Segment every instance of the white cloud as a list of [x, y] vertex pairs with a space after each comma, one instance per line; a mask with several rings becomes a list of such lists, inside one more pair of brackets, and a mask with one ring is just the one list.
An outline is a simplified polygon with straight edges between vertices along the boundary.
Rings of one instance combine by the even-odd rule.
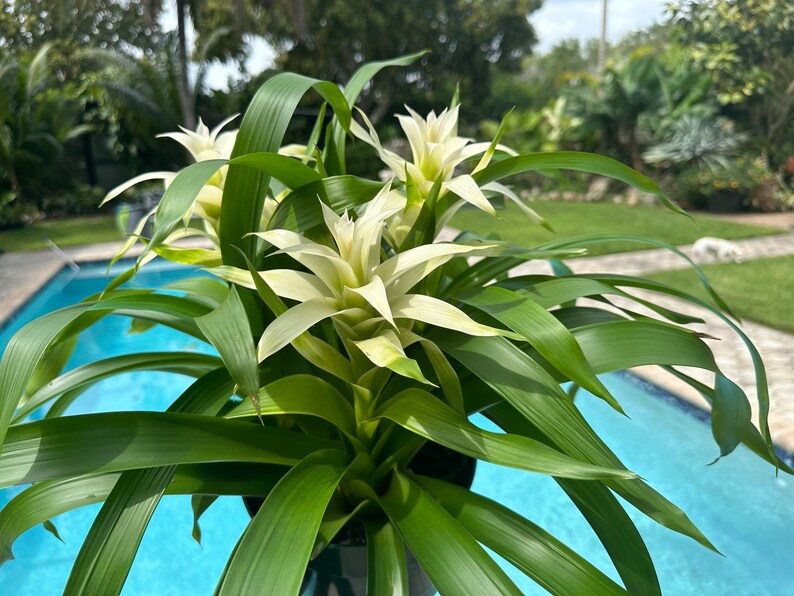
[[[530, 16], [530, 20], [535, 28], [539, 41], [536, 50], [540, 52], [546, 51], [563, 39], [576, 38], [583, 40], [600, 36], [602, 4], [601, 0], [546, 0], [542, 8]], [[608, 0], [607, 36], [609, 40], [616, 41], [629, 32], [662, 20], [664, 16], [665, 0]]]

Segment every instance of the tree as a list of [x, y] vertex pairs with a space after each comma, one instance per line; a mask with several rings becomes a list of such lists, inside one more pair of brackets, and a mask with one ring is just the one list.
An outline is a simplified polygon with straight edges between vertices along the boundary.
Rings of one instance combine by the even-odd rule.
[[667, 8], [675, 39], [690, 50], [692, 62], [712, 74], [718, 98], [730, 115], [736, 116], [744, 112], [750, 126], [775, 159], [782, 160], [788, 151], [794, 151], [794, 145], [783, 151], [784, 145], [794, 131], [792, 116], [794, 112], [794, 4], [789, 0], [691, 0], [670, 3]]
[[115, 0], [0, 0], [0, 47], [17, 54], [41, 47], [44, 43], [70, 39], [80, 45], [93, 45], [99, 47], [111, 47], [122, 43], [141, 48], [149, 46], [149, 41], [160, 31], [152, 9], [160, 3], [156, 0], [126, 0], [122, 2]]
[[642, 158], [642, 147], [643, 141], [640, 126], [641, 115], [657, 110], [663, 99], [658, 75], [659, 61], [650, 54], [629, 60], [614, 68], [607, 68], [598, 82], [576, 90], [569, 90], [566, 96], [569, 100], [569, 114], [581, 118], [583, 131], [600, 142], [602, 150], [608, 150], [619, 159], [628, 159], [633, 167], [641, 172], [644, 168]]
[[159, 43], [160, 31], [155, 10], [161, 3], [157, 0], [61, 0], [0, 0], [0, 47], [4, 53], [20, 56], [36, 51], [48, 42], [52, 45], [49, 57], [50, 66], [61, 81], [71, 77], [75, 72], [72, 57], [74, 53], [88, 46], [125, 51], [150, 51]]
[[[88, 127], [78, 124], [80, 103], [50, 87], [51, 73], [49, 62], [50, 46], [46, 44], [22, 62], [6, 56], [0, 63], [0, 192], [3, 196], [2, 208], [14, 201], [15, 207], [34, 206], [47, 193], [55, 189], [62, 191], [68, 186], [65, 164], [67, 160], [64, 149], [66, 143], [86, 132]], [[3, 213], [2, 224], [8, 223]], [[1, 192], [10, 188], [10, 194]]]
[[414, 69], [407, 71], [383, 73], [379, 78], [377, 87], [367, 90], [362, 100], [364, 108], [370, 108], [373, 121], [381, 119], [389, 110], [398, 89], [402, 98], [406, 98], [407, 83], [411, 83], [411, 93], [406, 99], [420, 106], [448, 100], [458, 83], [470, 106], [481, 104], [489, 94], [493, 72], [519, 70], [521, 58], [529, 54], [537, 36], [526, 17], [541, 6], [541, 0], [405, 0], [398, 2], [387, 0], [356, 1], [346, 0], [302, 0], [298, 2], [260, 1], [259, 5], [269, 7], [265, 35], [278, 51], [277, 62], [281, 67], [344, 83], [362, 63], [426, 49], [431, 50]]

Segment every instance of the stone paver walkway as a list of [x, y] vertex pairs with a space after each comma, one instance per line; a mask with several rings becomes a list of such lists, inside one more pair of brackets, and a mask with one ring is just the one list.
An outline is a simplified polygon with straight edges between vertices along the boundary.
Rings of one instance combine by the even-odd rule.
[[[745, 322], [742, 328], [759, 350], [767, 367], [771, 399], [770, 429], [777, 444], [790, 452], [794, 452], [794, 336], [755, 323]], [[36, 252], [0, 254], [0, 322], [10, 316], [64, 266], [64, 259], [51, 251]], [[707, 340], [714, 351], [716, 359], [724, 373], [742, 386], [747, 392], [751, 402], [755, 401], [753, 370], [749, 355], [738, 337], [717, 317], [706, 312], [691, 313], [705, 319], [705, 324], [692, 327], [722, 340]], [[577, 273], [607, 272], [630, 275], [641, 275], [654, 271], [687, 267], [685, 260], [665, 250], [645, 251], [567, 260], [567, 264]], [[794, 233], [735, 241], [742, 248], [744, 263], [757, 258], [794, 254]], [[700, 407], [708, 408], [703, 398], [688, 386], [656, 367], [644, 367], [634, 371], [648, 380]], [[77, 263], [106, 260], [114, 256], [119, 247], [118, 242], [64, 250]], [[517, 268], [512, 274], [547, 273], [551, 270], [546, 262], [532, 262]], [[682, 303], [676, 299], [643, 292], [642, 298], [650, 297], [662, 306], [681, 310]], [[711, 382], [710, 375], [698, 370], [686, 370], [703, 382]], [[456, 234], [452, 229], [442, 234], [442, 239], [451, 239]], [[691, 246], [678, 247], [691, 257]], [[715, 258], [697, 259], [698, 263], [714, 262]], [[135, 257], [139, 246], [128, 254]], [[642, 311], [634, 303], [632, 309]]]
[[787, 212], [755, 213], [741, 213], [721, 214], [710, 212], [703, 214], [710, 217], [736, 223], [746, 224], [790, 230], [794, 230], [794, 210]]
[[[0, 254], [0, 323], [10, 316], [23, 305], [59, 271], [68, 263], [65, 259], [51, 250], [32, 251]], [[68, 258], [78, 264], [91, 262], [106, 261], [114, 257], [122, 246], [121, 242], [109, 242], [79, 247], [62, 249]], [[200, 239], [178, 242], [182, 246], [206, 246], [206, 241]], [[127, 252], [126, 257], [135, 257], [139, 255], [143, 247], [138, 243]]]
[[[657, 271], [686, 268], [689, 264], [683, 259], [665, 248], [640, 251], [566, 260], [566, 262], [577, 273], [607, 272], [628, 275], [643, 275]], [[742, 262], [746, 263], [754, 259], [794, 254], [794, 233], [737, 240], [732, 242], [740, 247], [742, 252]], [[545, 261], [532, 261], [514, 270], [514, 275], [545, 273], [551, 271]], [[692, 252], [692, 245], [677, 247], [686, 255], [698, 264], [707, 264], [719, 262], [714, 256], [695, 258]]]

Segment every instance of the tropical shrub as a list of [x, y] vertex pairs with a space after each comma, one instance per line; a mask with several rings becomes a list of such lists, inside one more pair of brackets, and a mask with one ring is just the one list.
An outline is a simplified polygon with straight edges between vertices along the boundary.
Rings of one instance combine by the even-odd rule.
[[700, 197], [710, 197], [727, 191], [748, 197], [756, 190], [763, 186], [774, 182], [774, 176], [761, 158], [754, 158], [742, 156], [723, 162], [722, 164], [706, 165], [689, 169], [679, 177], [679, 184], [693, 194]]
[[69, 175], [75, 163], [66, 148], [68, 143], [90, 130], [88, 126], [79, 124], [81, 105], [69, 95], [74, 90], [62, 91], [50, 87], [52, 75], [49, 65], [50, 45], [45, 45], [23, 62], [7, 56], [0, 60], [0, 193], [3, 197], [3, 206], [0, 210], [0, 226], [19, 224], [28, 216], [34, 217], [48, 199], [73, 189], [75, 181]]
[[735, 154], [747, 137], [743, 134], [735, 131], [733, 123], [725, 118], [706, 118], [693, 114], [686, 114], [671, 125], [666, 132], [664, 141], [649, 148], [643, 155], [643, 159], [648, 163], [665, 166], [713, 166], [718, 165], [727, 166], [727, 159]]
[[[192, 494], [196, 517], [221, 494], [263, 497], [218, 582], [218, 594], [297, 594], [307, 566], [346, 527], [359, 522], [366, 540], [369, 594], [407, 594], [406, 548], [442, 594], [519, 594], [519, 590], [482, 547], [493, 549], [549, 591], [564, 594], [661, 593], [651, 557], [618, 495], [658, 523], [715, 549], [683, 512], [624, 466], [587, 423], [561, 381], [585, 388], [621, 413], [621, 405], [596, 374], [647, 364], [659, 364], [701, 391], [712, 404], [714, 437], [723, 456], [743, 442], [762, 458], [789, 471], [775, 455], [766, 420], [769, 405], [763, 365], [752, 344], [728, 316], [716, 311], [744, 340], [754, 360], [760, 408], [757, 431], [743, 390], [722, 374], [701, 336], [683, 326], [699, 320], [632, 295], [633, 288], [680, 297], [708, 310], [709, 304], [653, 281], [614, 274], [575, 276], [558, 260], [579, 255], [587, 245], [615, 238], [609, 235], [558, 240], [531, 248], [464, 236], [452, 242], [435, 241], [448, 218], [462, 203], [494, 213], [486, 194], [501, 193], [520, 204], [531, 221], [545, 223], [498, 181], [517, 172], [570, 169], [608, 176], [659, 196], [669, 208], [680, 212], [650, 180], [616, 161], [592, 154], [565, 152], [517, 155], [498, 141], [477, 144], [457, 134], [458, 105], [425, 117], [413, 112], [397, 117], [412, 151], [406, 160], [383, 147], [370, 120], [351, 111], [359, 93], [382, 67], [411, 64], [416, 56], [362, 66], [345, 87], [288, 73], [271, 78], [260, 90], [241, 121], [230, 156], [218, 149], [221, 137], [203, 128], [170, 135], [190, 147], [197, 161], [171, 178], [153, 218], [154, 229], [134, 267], [110, 283], [103, 293], [27, 324], [11, 341], [0, 365], [0, 487], [32, 483], [0, 511], [0, 553], [5, 561], [18, 534], [75, 506], [104, 501], [66, 584], [66, 594], [120, 593], [151, 515], [165, 494]], [[552, 476], [581, 510], [616, 565], [622, 587], [546, 531], [503, 506], [441, 478], [429, 477], [416, 458], [425, 445], [508, 467]], [[161, 323], [213, 345], [219, 356], [149, 353], [99, 360], [62, 375], [59, 368], [82, 330], [111, 312], [130, 317], [137, 332]], [[166, 411], [60, 415], [86, 386], [125, 370], [176, 370], [197, 379]], [[216, 277], [180, 284], [184, 294], [123, 288], [139, 266], [158, 256], [210, 270]], [[301, 97], [313, 88], [327, 102], [304, 146], [281, 147], [286, 128]], [[346, 174], [347, 132], [371, 148], [394, 174], [389, 182]], [[579, 305], [578, 299], [620, 295], [653, 310], [664, 320], [651, 320], [628, 308]], [[510, 270], [529, 259], [554, 260], [556, 275], [507, 277]], [[699, 383], [672, 365], [703, 367], [716, 374], [713, 387]], [[492, 433], [473, 425], [467, 417], [480, 411], [506, 432]], [[207, 236], [208, 249], [184, 248], [174, 242], [190, 233]], [[28, 421], [29, 413], [52, 406], [43, 420]], [[334, 111], [334, 119], [323, 133], [325, 107]], [[184, 228], [191, 212], [202, 225]]]

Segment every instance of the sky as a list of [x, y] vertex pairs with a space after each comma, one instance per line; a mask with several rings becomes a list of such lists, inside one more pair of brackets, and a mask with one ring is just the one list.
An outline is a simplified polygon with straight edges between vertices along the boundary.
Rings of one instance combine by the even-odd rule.
[[[598, 0], [545, 0], [543, 7], [530, 16], [530, 21], [536, 29], [539, 41], [535, 51], [542, 53], [564, 39], [575, 37], [585, 40], [600, 35], [602, 1]], [[666, 0], [608, 0], [607, 36], [610, 41], [618, 41], [624, 34], [663, 19]], [[248, 74], [256, 74], [272, 65], [273, 52], [261, 38], [252, 38], [252, 52], [245, 64]], [[206, 82], [211, 88], [218, 89], [226, 88], [228, 77], [245, 78], [247, 75], [227, 66], [216, 63], [208, 69]], [[176, 18], [171, 14], [162, 19], [165, 28], [174, 28]]]
[[[545, 0], [543, 7], [530, 16], [530, 21], [535, 28], [539, 41], [536, 51], [542, 53], [564, 39], [575, 37], [585, 40], [600, 35], [602, 2], [598, 0]], [[608, 0], [607, 36], [610, 41], [616, 41], [629, 32], [646, 26], [663, 19], [666, 0]]]

